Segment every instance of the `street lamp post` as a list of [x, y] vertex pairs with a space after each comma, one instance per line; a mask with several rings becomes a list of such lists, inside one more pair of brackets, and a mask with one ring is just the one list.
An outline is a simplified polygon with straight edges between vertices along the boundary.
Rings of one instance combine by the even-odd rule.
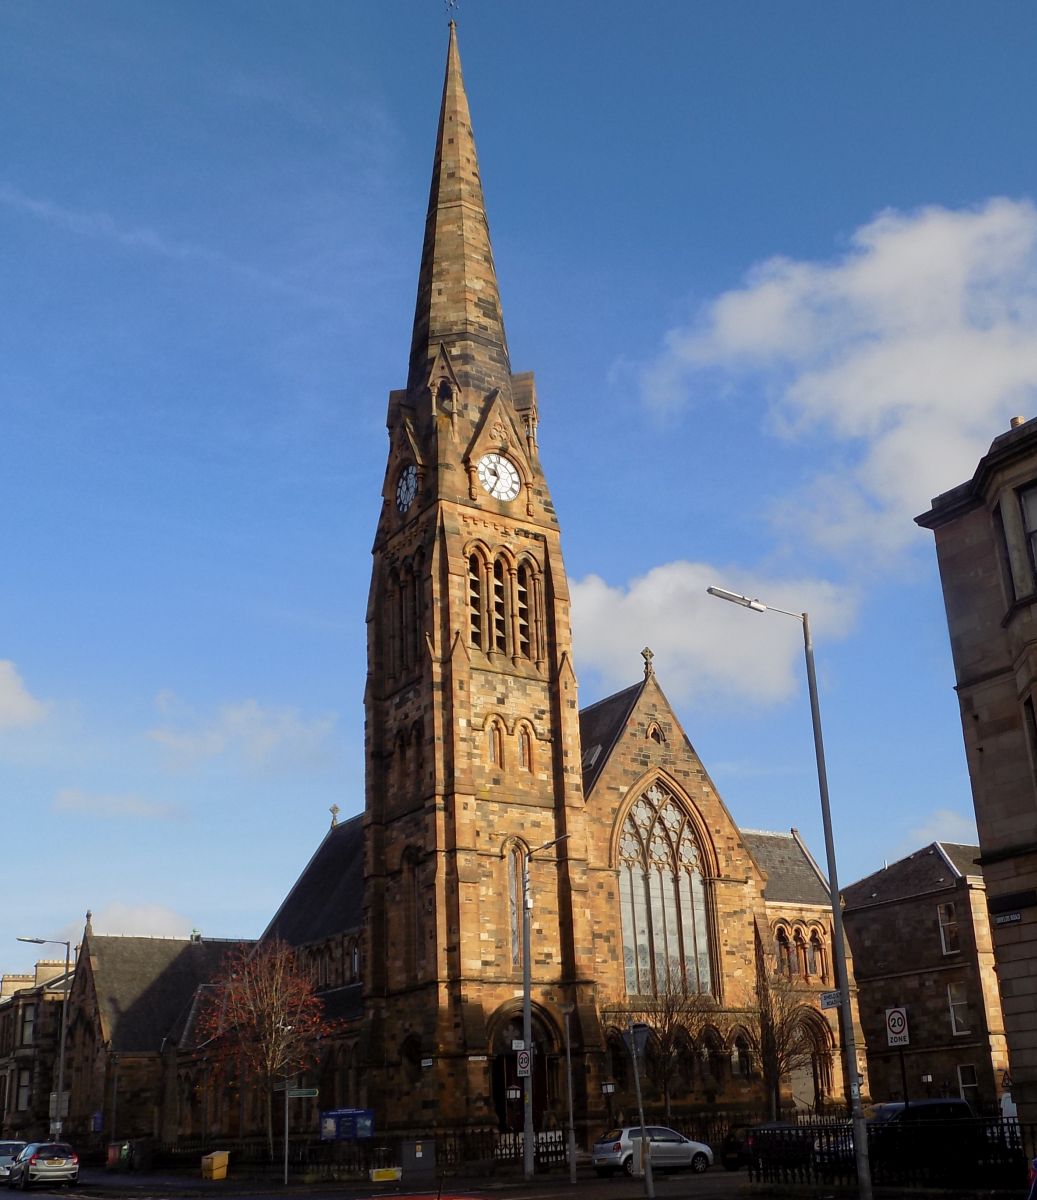
[[872, 1200], [872, 1186], [868, 1152], [867, 1125], [861, 1104], [855, 1039], [850, 998], [839, 887], [813, 650], [808, 612], [797, 613], [767, 605], [759, 600], [713, 586], [706, 589], [712, 595], [758, 612], [773, 611], [800, 621], [804, 640], [804, 649], [825, 844], [833, 926], [834, 955], [843, 1031], [844, 1065], [849, 1090], [860, 1200]]
[[651, 1158], [651, 1144], [646, 1130], [640, 1078], [639, 1059], [644, 1053], [650, 1031], [646, 1023], [630, 1021], [626, 1035], [633, 1063], [636, 1095], [640, 1125], [640, 1139], [643, 1171], [644, 1175], [646, 1200], [654, 1200], [655, 1195], [654, 1181]]
[[533, 1120], [533, 1064], [531, 1018], [531, 922], [532, 900], [529, 883], [529, 863], [534, 856], [553, 847], [570, 836], [564, 834], [526, 852], [523, 863], [522, 886], [523, 921], [523, 1048], [529, 1056], [529, 1073], [524, 1077], [523, 1124], [523, 1172], [526, 1180], [531, 1180], [535, 1172], [535, 1162]]
[[573, 1185], [577, 1182], [576, 1165], [576, 1153], [574, 1119], [572, 1063], [571, 1058], [571, 1041], [570, 1018], [575, 1009], [575, 1004], [570, 1003], [563, 1006], [566, 1058], [568, 1114], [567, 1148], [568, 1156], [570, 1181]]
[[62, 1108], [64, 1100], [64, 1084], [67, 1024], [67, 1007], [69, 987], [69, 978], [71, 967], [71, 942], [67, 940], [18, 937], [17, 941], [38, 945], [53, 944], [65, 946], [65, 969], [63, 977], [59, 1045], [58, 1064], [57, 1094], [54, 1117], [51, 1122], [52, 1136], [60, 1140], [63, 1126]]

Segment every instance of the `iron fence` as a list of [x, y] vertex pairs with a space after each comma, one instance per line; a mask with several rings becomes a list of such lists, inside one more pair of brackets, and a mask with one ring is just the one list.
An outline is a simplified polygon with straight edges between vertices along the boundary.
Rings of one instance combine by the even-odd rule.
[[[1037, 1128], [1010, 1121], [983, 1118], [972, 1120], [870, 1124], [868, 1128], [868, 1149], [873, 1183], [883, 1187], [969, 1187], [1023, 1189], [1029, 1160], [1034, 1153]], [[801, 1184], [853, 1184], [857, 1173], [853, 1128], [845, 1119], [841, 1123], [777, 1124], [749, 1131], [740, 1150], [753, 1182]]]

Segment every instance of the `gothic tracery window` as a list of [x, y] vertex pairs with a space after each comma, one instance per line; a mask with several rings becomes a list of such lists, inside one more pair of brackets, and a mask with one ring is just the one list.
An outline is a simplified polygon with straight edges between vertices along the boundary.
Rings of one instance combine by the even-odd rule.
[[713, 984], [706, 894], [703, 877], [701, 851], [689, 816], [668, 789], [656, 782], [634, 802], [622, 826], [619, 849], [620, 883], [626, 988], [630, 995], [659, 995], [676, 986], [695, 992], [711, 992]]

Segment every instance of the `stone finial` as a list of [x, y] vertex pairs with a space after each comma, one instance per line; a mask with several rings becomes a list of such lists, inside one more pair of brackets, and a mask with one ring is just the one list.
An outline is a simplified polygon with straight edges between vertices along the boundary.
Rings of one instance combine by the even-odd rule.
[[328, 810], [331, 814], [331, 827], [333, 828], [337, 826], [340, 809], [338, 805], [333, 803]]
[[647, 646], [640, 652], [645, 662], [644, 675], [646, 679], [654, 675], [653, 659], [654, 655], [652, 650]]
[[85, 917], [85, 934], [93, 934], [92, 925], [92, 911], [87, 910]]

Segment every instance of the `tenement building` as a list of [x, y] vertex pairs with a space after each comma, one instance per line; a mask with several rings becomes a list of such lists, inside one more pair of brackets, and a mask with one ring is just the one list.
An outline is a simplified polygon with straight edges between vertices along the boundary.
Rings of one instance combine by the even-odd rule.
[[916, 520], [935, 533], [965, 746], [975, 808], [1008, 1044], [1013, 1095], [1022, 1121], [1037, 1121], [1037, 976], [1032, 969], [1037, 946], [1037, 640], [1037, 420], [1013, 419], [1009, 430], [995, 438], [970, 480], [935, 498], [929, 511]]
[[[890, 1100], [958, 1096], [968, 1101], [978, 1115], [1012, 1112], [1007, 1052], [983, 876], [978, 864], [979, 846], [934, 842], [844, 888], [844, 927], [853, 952], [861, 1022], [865, 1035], [872, 1092], [875, 1099]], [[901, 1006], [907, 1013], [909, 1042], [906, 1046], [890, 1047], [886, 1029], [886, 1011]]]

